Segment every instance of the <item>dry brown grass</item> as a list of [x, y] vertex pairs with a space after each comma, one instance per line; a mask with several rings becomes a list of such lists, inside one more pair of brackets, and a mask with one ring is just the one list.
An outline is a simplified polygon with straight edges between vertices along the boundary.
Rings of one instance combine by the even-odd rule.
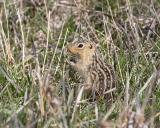
[[[160, 61], [160, 36], [159, 1], [122, 0], [118, 1], [111, 0], [101, 1], [77, 1], [63, 0], [58, 1], [44, 0], [19, 0], [15, 1], [3, 0], [0, 3], [0, 126], [3, 127], [27, 128], [54, 127], [63, 127], [67, 128], [74, 127], [99, 127], [106, 128], [110, 126], [123, 128], [122, 125], [126, 127], [129, 113], [135, 113], [137, 124], [142, 124], [147, 125], [152, 128], [160, 128], [159, 112], [160, 107], [160, 71], [159, 67]], [[107, 111], [104, 103], [92, 103], [85, 99], [83, 90], [80, 86], [79, 78], [78, 74], [73, 71], [66, 62], [66, 57], [63, 52], [71, 34], [75, 40], [76, 35], [82, 35], [87, 39], [98, 43], [100, 51], [105, 61], [111, 63], [115, 68], [117, 76], [117, 89], [116, 94], [117, 98]]]

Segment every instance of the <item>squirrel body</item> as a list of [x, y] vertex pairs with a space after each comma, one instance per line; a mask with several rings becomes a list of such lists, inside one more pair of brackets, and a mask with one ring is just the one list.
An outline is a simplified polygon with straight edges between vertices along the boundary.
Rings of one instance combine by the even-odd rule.
[[72, 43], [68, 44], [66, 48], [69, 55], [70, 56], [69, 63], [80, 75], [84, 80], [84, 89], [86, 90], [90, 90], [95, 93], [101, 96], [105, 96], [108, 90], [112, 89], [116, 87], [115, 82], [115, 74], [113, 69], [111, 65], [105, 63], [98, 53], [96, 45], [90, 42], [87, 42], [83, 43]]

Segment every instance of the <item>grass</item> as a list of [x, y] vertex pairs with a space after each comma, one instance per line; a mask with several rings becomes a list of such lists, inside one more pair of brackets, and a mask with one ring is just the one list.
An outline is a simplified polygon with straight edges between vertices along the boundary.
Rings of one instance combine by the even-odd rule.
[[[144, 115], [150, 127], [157, 128], [160, 126], [160, 77], [160, 36], [159, 1], [150, 2], [146, 2], [135, 0], [121, 1], [113, 1], [107, 0], [77, 4], [72, 6], [69, 1], [59, 3], [59, 10], [56, 6], [56, 3], [50, 0], [38, 1], [35, 0], [28, 2], [24, 0], [24, 2], [18, 1], [2, 0], [0, 3], [0, 126], [5, 127], [26, 128], [35, 127], [39, 128], [58, 127], [70, 128], [75, 127], [87, 127], [94, 128], [102, 121], [112, 121], [115, 125], [120, 116], [121, 112], [126, 110], [128, 106], [133, 106], [133, 111], [137, 110], [136, 105], [141, 105], [140, 109], [144, 110]], [[102, 56], [106, 62], [112, 64], [115, 69], [117, 77], [117, 86], [115, 103], [111, 104], [106, 111], [104, 102], [91, 103], [85, 98], [83, 90], [80, 86], [80, 78], [78, 74], [70, 68], [66, 61], [67, 56], [63, 53], [65, 45], [68, 43], [69, 38], [75, 34], [88, 35], [84, 38], [98, 42]], [[87, 14], [78, 12], [78, 7], [85, 12], [90, 12]], [[77, 31], [77, 24], [82, 25]], [[57, 14], [61, 19], [56, 18]], [[68, 10], [72, 8], [72, 13]]]

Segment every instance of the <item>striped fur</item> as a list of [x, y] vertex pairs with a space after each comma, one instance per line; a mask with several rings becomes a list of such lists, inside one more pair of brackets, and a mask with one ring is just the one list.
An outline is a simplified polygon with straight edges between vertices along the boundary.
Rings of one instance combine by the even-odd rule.
[[95, 55], [93, 57], [93, 62], [92, 64], [89, 73], [90, 71], [90, 76], [92, 76], [92, 86], [93, 88], [91, 89], [95, 89], [96, 92], [100, 95], [104, 96], [106, 91], [110, 90], [116, 87], [115, 82], [115, 74], [113, 68], [109, 65], [105, 63], [104, 62], [98, 55], [96, 52]]
[[107, 97], [111, 94], [110, 92], [108, 96], [107, 90], [108, 91], [116, 87], [115, 82], [115, 74], [113, 68], [109, 65], [104, 62], [97, 52], [97, 48], [96, 47], [93, 43], [88, 42], [86, 43], [75, 43], [67, 45], [67, 51], [73, 56], [74, 56], [76, 61], [72, 60], [70, 63], [81, 76], [84, 79], [86, 90], [90, 90], [94, 93], [98, 94], [99, 96], [103, 96]]

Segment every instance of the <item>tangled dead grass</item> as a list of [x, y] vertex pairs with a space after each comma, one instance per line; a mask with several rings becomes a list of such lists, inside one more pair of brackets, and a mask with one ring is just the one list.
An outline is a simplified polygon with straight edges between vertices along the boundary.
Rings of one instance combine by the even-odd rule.
[[[62, 127], [66, 128], [73, 127], [98, 127], [105, 128], [114, 127], [123, 128], [130, 127], [145, 128], [149, 127], [154, 128], [159, 128], [160, 92], [160, 70], [159, 66], [160, 62], [159, 19], [159, 5], [158, 1], [150, 1], [146, 2], [136, 0], [120, 1], [82, 1], [62, 0], [58, 1], [44, 0], [22, 0], [16, 1], [2, 0], [0, 3], [0, 123], [2, 127], [30, 128], [41, 127]], [[83, 95], [83, 88], [80, 88], [79, 77], [76, 73], [72, 71], [65, 61], [65, 56], [63, 52], [65, 44], [71, 35], [74, 40], [78, 34], [89, 40], [94, 41], [100, 45], [99, 49], [104, 59], [114, 65], [118, 79], [117, 84], [118, 86], [116, 94], [117, 98], [107, 112], [103, 103], [90, 103]]]

